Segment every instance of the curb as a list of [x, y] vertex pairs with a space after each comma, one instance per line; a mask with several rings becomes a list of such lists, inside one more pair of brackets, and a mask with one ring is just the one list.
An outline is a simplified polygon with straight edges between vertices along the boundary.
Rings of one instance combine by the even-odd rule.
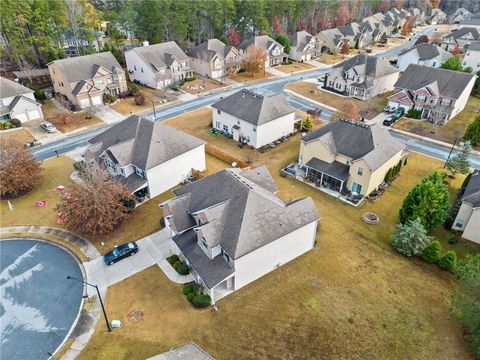
[[297, 93], [289, 89], [284, 88], [284, 91], [290, 94], [295, 97], [308, 101], [333, 112], [337, 112], [338, 110], [335, 108], [322, 103], [314, 100], [303, 95]]

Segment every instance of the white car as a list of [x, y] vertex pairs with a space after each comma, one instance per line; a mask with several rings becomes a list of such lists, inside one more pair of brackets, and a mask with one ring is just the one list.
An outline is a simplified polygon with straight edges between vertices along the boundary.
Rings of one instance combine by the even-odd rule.
[[57, 130], [55, 126], [49, 122], [42, 122], [40, 126], [42, 129], [48, 133], [53, 133]]

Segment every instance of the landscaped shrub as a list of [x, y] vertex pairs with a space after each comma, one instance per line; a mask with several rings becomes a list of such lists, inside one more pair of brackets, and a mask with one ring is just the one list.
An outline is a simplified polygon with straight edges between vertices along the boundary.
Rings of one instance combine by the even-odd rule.
[[34, 96], [37, 100], [42, 101], [46, 100], [47, 99], [46, 95], [44, 91], [39, 89], [34, 89]]
[[118, 94], [118, 98], [123, 99], [124, 99], [132, 95], [130, 91], [128, 90], [123, 92], [122, 92]]
[[184, 263], [180, 262], [180, 264], [174, 269], [181, 275], [188, 275], [190, 272], [189, 266]]
[[189, 293], [185, 295], [187, 296], [186, 297], [189, 302], [193, 302], [192, 301], [195, 296], [193, 293]]
[[132, 83], [129, 83], [128, 85], [128, 89], [131, 95], [134, 96], [139, 92], [139, 88], [136, 84]]
[[106, 104], [110, 104], [116, 101], [116, 97], [109, 94], [105, 94], [107, 93], [103, 94], [103, 102]]
[[457, 262], [457, 257], [456, 253], [452, 250], [449, 250], [440, 258], [439, 262], [439, 266], [443, 269], [449, 270], [453, 270], [456, 268]]
[[184, 295], [188, 295], [189, 293], [193, 293], [193, 286], [190, 284], [184, 284], [182, 290], [182, 291]]
[[444, 226], [446, 230], [451, 230], [452, 227], [456, 217], [462, 204], [462, 201], [460, 196], [454, 203], [452, 207], [450, 208], [446, 219], [444, 223]]
[[457, 244], [460, 238], [460, 235], [458, 233], [453, 235], [449, 238], [448, 243], [452, 245]]
[[416, 119], [420, 119], [422, 111], [420, 110], [411, 109], [407, 111], [406, 116], [406, 117]]
[[16, 127], [9, 121], [0, 121], [0, 129], [6, 129], [4, 130], [14, 128]]
[[193, 297], [191, 301], [192, 305], [197, 308], [202, 308], [211, 305], [211, 299], [209, 295], [208, 294], [204, 294], [202, 295], [198, 295]]
[[86, 169], [86, 164], [84, 160], [82, 160], [74, 163], [73, 166], [74, 170], [81, 174], [85, 173]]
[[13, 118], [14, 119], [10, 119], [9, 122], [13, 125], [14, 125], [15, 128], [21, 127], [22, 125], [21, 121], [19, 119]]
[[169, 263], [173, 266], [173, 264], [180, 260], [178, 256], [178, 255], [173, 254], [175, 255], [172, 255], [166, 258]]
[[177, 272], [178, 274], [183, 275], [188, 275], [190, 271], [188, 265], [187, 265], [181, 261], [177, 255], [173, 255], [169, 257], [168, 256], [167, 260], [170, 264]]
[[186, 82], [190, 82], [196, 80], [196, 78], [194, 77], [186, 77], [185, 80]]
[[135, 99], [134, 100], [136, 105], [140, 106], [144, 105], [145, 101], [145, 96], [140, 92], [139, 92], [135, 95]]
[[433, 240], [423, 251], [421, 257], [426, 261], [432, 263], [437, 263], [440, 257], [441, 245], [437, 240]]

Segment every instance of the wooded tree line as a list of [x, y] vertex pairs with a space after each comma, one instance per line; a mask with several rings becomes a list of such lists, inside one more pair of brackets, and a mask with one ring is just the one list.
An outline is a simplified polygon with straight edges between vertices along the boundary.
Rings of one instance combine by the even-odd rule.
[[286, 34], [301, 30], [306, 30], [314, 34], [322, 30], [344, 25], [352, 21], [358, 21], [377, 12], [384, 12], [392, 7], [403, 8], [414, 6], [424, 10], [433, 6], [438, 6], [439, 1], [411, 0], [241, 0], [42, 0], [2, 0], [1, 22], [2, 48], [1, 53], [2, 57], [16, 63], [20, 68], [32, 66], [43, 67], [50, 61], [63, 57], [62, 40], [65, 36], [87, 42], [89, 46], [78, 48], [80, 54], [92, 53], [99, 34], [102, 20], [110, 22], [107, 30], [111, 43], [118, 47], [124, 42], [126, 34], [134, 34], [138, 40], [148, 40], [151, 44], [173, 40], [183, 47], [197, 44], [209, 38], [215, 38], [237, 45], [242, 38], [258, 34]]

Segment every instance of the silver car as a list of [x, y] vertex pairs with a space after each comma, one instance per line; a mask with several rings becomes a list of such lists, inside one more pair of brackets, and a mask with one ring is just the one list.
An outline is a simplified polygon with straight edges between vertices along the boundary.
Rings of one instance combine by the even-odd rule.
[[48, 133], [52, 133], [56, 132], [57, 129], [56, 128], [52, 123], [48, 122], [42, 122], [40, 126], [42, 129]]

